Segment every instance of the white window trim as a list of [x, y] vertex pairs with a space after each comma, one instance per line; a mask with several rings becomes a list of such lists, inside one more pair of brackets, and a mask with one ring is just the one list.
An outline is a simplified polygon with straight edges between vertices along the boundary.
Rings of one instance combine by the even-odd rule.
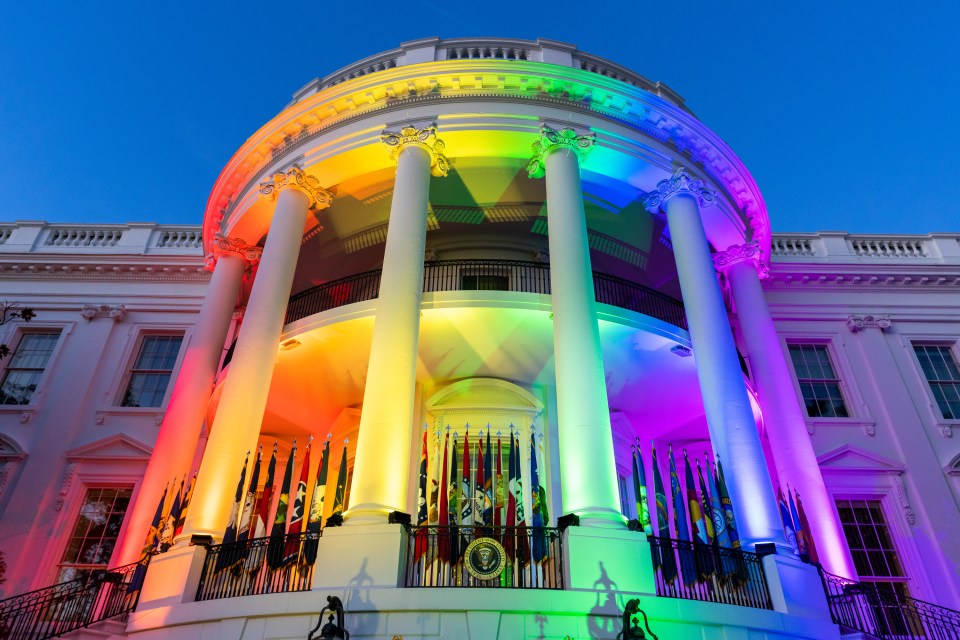
[[[110, 386], [109, 404], [98, 409], [97, 416], [118, 415], [156, 415], [165, 412], [193, 332], [192, 326], [183, 324], [163, 324], [138, 325], [130, 330], [124, 351], [119, 360], [124, 366], [118, 367]], [[182, 335], [182, 341], [178, 355], [171, 371], [171, 378], [159, 407], [126, 407], [121, 405], [132, 371], [145, 337], [153, 335]]]
[[0, 381], [4, 378], [10, 361], [19, 346], [24, 334], [28, 333], [49, 332], [59, 332], [59, 337], [38, 381], [36, 391], [31, 397], [30, 403], [23, 405], [0, 405], [0, 413], [27, 413], [36, 411], [42, 407], [51, 373], [56, 367], [59, 356], [64, 346], [65, 338], [71, 334], [75, 323], [39, 322], [33, 321], [28, 324], [20, 323], [12, 327], [10, 331], [4, 336], [3, 342], [11, 347], [11, 353], [2, 362], [2, 373], [0, 373]]
[[[842, 426], [861, 427], [872, 436], [876, 422], [869, 412], [857, 385], [853, 370], [846, 356], [844, 343], [840, 333], [806, 333], [794, 331], [780, 334], [781, 349], [791, 376], [795, 394], [801, 410], [811, 432], [815, 426]], [[848, 417], [812, 417], [808, 415], [804, 406], [802, 393], [796, 371], [788, 347], [799, 344], [820, 345], [825, 346], [831, 363], [838, 378]]]
[[[927, 424], [935, 425], [943, 436], [950, 438], [953, 434], [953, 429], [960, 429], [960, 419], [948, 419], [944, 418], [929, 383], [924, 374], [914, 348], [914, 344], [949, 346], [956, 361], [960, 364], [960, 350], [956, 334], [910, 333], [898, 335], [902, 347], [905, 351], [910, 365], [907, 369], [912, 372], [910, 379], [904, 374], [904, 380], [907, 385], [909, 393], [918, 400], [916, 404], [925, 415]], [[911, 382], [915, 388], [911, 389]]]

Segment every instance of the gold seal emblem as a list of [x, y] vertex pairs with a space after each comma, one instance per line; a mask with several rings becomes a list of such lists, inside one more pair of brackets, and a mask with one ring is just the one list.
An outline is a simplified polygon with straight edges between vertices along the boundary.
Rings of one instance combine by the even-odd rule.
[[465, 565], [467, 570], [474, 578], [484, 581], [488, 581], [499, 577], [505, 567], [507, 559], [505, 550], [499, 542], [489, 537], [483, 537], [472, 541], [465, 549]]

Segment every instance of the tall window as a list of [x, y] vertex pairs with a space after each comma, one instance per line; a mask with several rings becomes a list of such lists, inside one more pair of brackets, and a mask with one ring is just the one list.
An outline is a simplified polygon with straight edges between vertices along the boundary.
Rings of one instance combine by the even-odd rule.
[[839, 380], [831, 363], [826, 345], [808, 344], [789, 344], [789, 350], [808, 417], [848, 417], [848, 412], [841, 393]]
[[121, 406], [136, 407], [158, 407], [162, 404], [183, 339], [182, 335], [148, 335], [143, 338], [138, 356], [131, 370], [128, 384], [121, 402]]
[[60, 331], [31, 331], [23, 333], [21, 340], [6, 369], [0, 389], [0, 404], [9, 405], [26, 405], [30, 403], [36, 388], [60, 335]]
[[115, 547], [131, 496], [131, 488], [88, 488], [85, 497], [61, 561], [57, 582], [67, 581], [86, 576], [94, 570], [106, 568]]
[[893, 544], [883, 513], [880, 500], [837, 500], [837, 507], [843, 529], [860, 581], [874, 585], [887, 602], [875, 604], [877, 624], [896, 635], [907, 635], [911, 622], [904, 619], [898, 608], [888, 603], [900, 601], [910, 596], [904, 571], [897, 552]]
[[960, 368], [949, 345], [913, 344], [922, 370], [939, 407], [944, 419], [960, 419]]

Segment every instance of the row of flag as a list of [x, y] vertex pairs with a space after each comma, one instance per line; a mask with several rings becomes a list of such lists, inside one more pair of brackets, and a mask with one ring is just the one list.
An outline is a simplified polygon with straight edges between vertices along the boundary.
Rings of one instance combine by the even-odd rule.
[[818, 564], [819, 558], [799, 493], [787, 486], [787, 498], [785, 499], [782, 489], [778, 488], [778, 502], [780, 514], [787, 542], [793, 546], [795, 552], [804, 563]]
[[[417, 526], [418, 530], [414, 548], [415, 560], [420, 560], [429, 550], [429, 526], [436, 526], [437, 537], [436, 554], [438, 559], [453, 566], [459, 563], [467, 546], [473, 539], [493, 534], [499, 538], [511, 561], [541, 563], [550, 556], [544, 528], [549, 522], [546, 488], [540, 482], [543, 452], [534, 435], [530, 438], [530, 462], [528, 479], [531, 489], [530, 535], [524, 505], [520, 439], [511, 423], [506, 439], [498, 433], [494, 438], [488, 425], [485, 438], [482, 432], [471, 444], [468, 423], [461, 443], [456, 431], [451, 438], [449, 425], [440, 452], [440, 439], [438, 433], [432, 466], [428, 451], [426, 430], [423, 435], [419, 474]], [[462, 464], [458, 466], [458, 458], [462, 458]]]
[[[272, 570], [292, 562], [313, 566], [316, 560], [319, 534], [321, 529], [330, 463], [330, 441], [325, 441], [312, 492], [307, 498], [312, 437], [306, 448], [291, 508], [291, 488], [297, 452], [295, 439], [286, 464], [273, 517], [269, 518], [275, 483], [275, 474], [278, 443], [274, 443], [272, 454], [268, 464], [262, 494], [257, 501], [262, 462], [262, 444], [258, 449], [248, 481], [249, 452], [242, 467], [230, 515], [215, 569], [238, 568], [242, 565], [251, 571], [257, 570], [264, 558], [251, 554], [247, 545], [225, 546], [265, 537], [270, 522], [269, 543], [266, 550], [266, 563]], [[347, 449], [344, 445], [342, 453], [331, 515], [327, 523], [341, 517], [345, 506], [345, 497], [347, 466]], [[306, 538], [301, 549], [300, 533], [315, 534]]]
[[[135, 570], [128, 588], [129, 593], [139, 590], [143, 583], [150, 556], [159, 553], [166, 552], [173, 544], [175, 537], [181, 534], [185, 524], [187, 512], [193, 493], [196, 477], [195, 473], [186, 487], [186, 476], [181, 480], [178, 489], [176, 481], [172, 483], [166, 485], [158, 503], [156, 510], [141, 551], [141, 557]], [[169, 494], [173, 496], [169, 509], [165, 510]]]

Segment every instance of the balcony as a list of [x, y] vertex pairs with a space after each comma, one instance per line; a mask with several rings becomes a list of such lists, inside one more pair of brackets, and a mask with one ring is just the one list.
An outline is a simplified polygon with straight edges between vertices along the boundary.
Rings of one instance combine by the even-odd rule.
[[[424, 266], [423, 292], [494, 290], [550, 295], [550, 265], [542, 263], [506, 260], [450, 260], [426, 262]], [[657, 291], [612, 275], [594, 272], [594, 288], [597, 302], [614, 306], [646, 315], [684, 329], [688, 328], [682, 302]], [[381, 270], [373, 270], [319, 285], [290, 297], [285, 323], [290, 323], [317, 313], [349, 304], [375, 299], [379, 294]]]

